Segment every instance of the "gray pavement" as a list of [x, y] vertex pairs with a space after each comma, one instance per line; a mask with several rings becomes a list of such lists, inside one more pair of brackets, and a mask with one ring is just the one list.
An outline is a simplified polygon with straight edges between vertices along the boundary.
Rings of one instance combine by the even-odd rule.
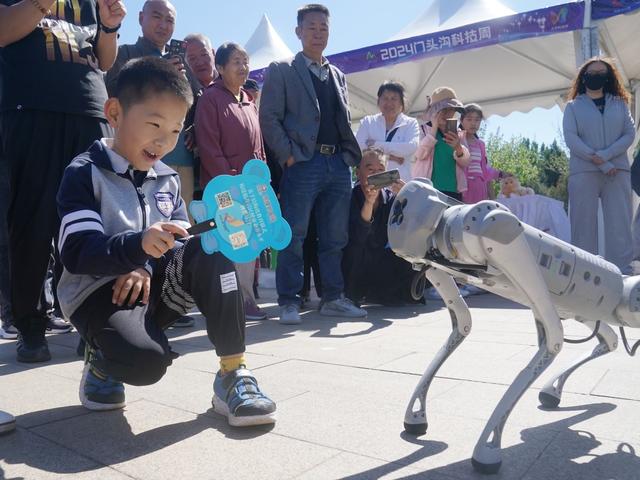
[[[428, 400], [429, 432], [417, 438], [402, 433], [405, 405], [425, 368], [450, 331], [449, 317], [441, 302], [431, 302], [426, 307], [371, 308], [366, 321], [336, 321], [308, 311], [301, 326], [279, 326], [273, 290], [262, 290], [262, 303], [271, 317], [270, 321], [247, 323], [247, 358], [263, 388], [278, 404], [278, 423], [273, 428], [233, 429], [211, 409], [210, 400], [217, 361], [205, 335], [203, 318], [198, 317], [195, 328], [168, 331], [175, 350], [182, 354], [159, 384], [147, 387], [127, 387], [128, 406], [122, 412], [90, 413], [79, 405], [77, 390], [83, 363], [75, 356], [76, 334], [48, 336], [54, 361], [31, 367], [15, 362], [15, 342], [0, 340], [0, 408], [16, 415], [18, 431], [0, 438], [0, 479], [47, 479], [51, 478], [110, 479], [434, 479], [640, 479], [640, 358], [630, 358], [621, 349], [580, 369], [567, 383], [561, 407], [551, 412], [538, 408], [537, 391], [552, 372], [594, 345], [566, 345], [556, 364], [526, 393], [508, 420], [503, 439], [503, 467], [499, 475], [485, 478], [474, 473], [469, 461], [477, 438], [506, 387], [536, 351], [536, 336], [531, 311], [489, 294], [468, 298], [474, 320], [473, 332], [438, 373]], [[589, 332], [574, 322], [565, 324], [566, 335], [580, 337]]]

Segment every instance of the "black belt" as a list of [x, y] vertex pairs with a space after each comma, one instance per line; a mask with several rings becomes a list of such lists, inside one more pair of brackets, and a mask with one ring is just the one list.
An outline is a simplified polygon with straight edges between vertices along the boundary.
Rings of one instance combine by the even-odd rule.
[[321, 153], [319, 154], [328, 155], [333, 155], [340, 152], [342, 150], [341, 149], [340, 145], [315, 144], [315, 151]]

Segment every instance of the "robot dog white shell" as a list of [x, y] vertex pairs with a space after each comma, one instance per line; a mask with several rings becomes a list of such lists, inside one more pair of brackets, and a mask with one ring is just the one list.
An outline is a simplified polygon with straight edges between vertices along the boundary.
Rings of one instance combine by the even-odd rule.
[[559, 404], [564, 384], [571, 373], [583, 364], [617, 348], [618, 338], [610, 325], [640, 328], [640, 276], [624, 277], [616, 266], [602, 259], [523, 223], [507, 209], [496, 202], [484, 201], [471, 205], [460, 204], [437, 191], [427, 179], [415, 179], [403, 187], [394, 203], [388, 225], [389, 242], [395, 253], [413, 264], [416, 269], [427, 267], [425, 274], [442, 297], [451, 314], [453, 331], [425, 372], [414, 392], [405, 415], [405, 429], [408, 433], [423, 434], [427, 430], [426, 397], [430, 384], [441, 365], [471, 331], [471, 319], [468, 307], [460, 295], [455, 280], [471, 284], [530, 307], [533, 311], [538, 333], [539, 350], [529, 364], [516, 378], [495, 409], [474, 450], [472, 462], [475, 469], [484, 473], [496, 473], [501, 465], [501, 433], [509, 414], [523, 393], [553, 361], [562, 348], [563, 334], [561, 319], [573, 318], [593, 328], [599, 343], [594, 349], [544, 386], [539, 397], [545, 407], [555, 407]]

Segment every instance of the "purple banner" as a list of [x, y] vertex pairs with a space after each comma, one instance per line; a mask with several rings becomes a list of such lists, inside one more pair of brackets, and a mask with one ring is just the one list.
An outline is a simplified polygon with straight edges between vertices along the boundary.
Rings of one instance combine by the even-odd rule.
[[597, 20], [631, 12], [640, 9], [640, 0], [594, 0], [592, 3], [592, 19]]
[[[385, 43], [328, 56], [329, 61], [347, 74], [418, 60], [425, 58], [439, 56], [501, 43], [581, 29], [584, 21], [584, 4], [579, 1], [468, 25], [457, 28]], [[251, 72], [251, 77], [260, 83], [263, 82], [266, 69]]]

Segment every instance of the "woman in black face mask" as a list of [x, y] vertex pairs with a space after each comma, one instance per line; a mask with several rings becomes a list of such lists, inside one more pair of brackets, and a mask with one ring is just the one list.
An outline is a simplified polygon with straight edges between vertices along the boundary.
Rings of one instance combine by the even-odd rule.
[[581, 248], [593, 253], [598, 253], [598, 228], [597, 223], [598, 199], [602, 202], [605, 238], [605, 258], [619, 267], [623, 273], [631, 273], [630, 263], [633, 258], [633, 245], [631, 232], [632, 206], [630, 175], [630, 163], [627, 151], [633, 142], [635, 135], [634, 123], [629, 108], [630, 95], [625, 89], [619, 73], [610, 59], [595, 58], [588, 61], [582, 66], [569, 91], [563, 122], [563, 131], [566, 144], [570, 151], [570, 164], [568, 185], [572, 243]]

